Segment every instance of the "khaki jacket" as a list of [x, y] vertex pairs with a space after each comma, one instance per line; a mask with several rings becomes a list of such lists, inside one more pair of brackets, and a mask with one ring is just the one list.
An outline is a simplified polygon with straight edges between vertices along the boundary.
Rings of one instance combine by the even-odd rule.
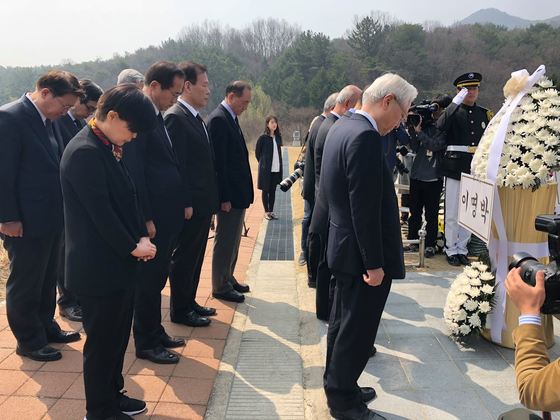
[[517, 384], [521, 403], [528, 408], [537, 410], [550, 411], [560, 411], [560, 358], [550, 363], [545, 344], [542, 326], [526, 324], [518, 327], [513, 331], [513, 336], [516, 347], [515, 358], [515, 367]]

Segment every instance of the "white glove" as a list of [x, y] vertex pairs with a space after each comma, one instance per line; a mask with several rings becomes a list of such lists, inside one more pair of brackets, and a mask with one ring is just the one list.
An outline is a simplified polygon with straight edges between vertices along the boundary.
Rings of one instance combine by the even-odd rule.
[[464, 87], [457, 93], [457, 95], [453, 98], [452, 102], [459, 106], [463, 103], [464, 100], [468, 93], [468, 89]]

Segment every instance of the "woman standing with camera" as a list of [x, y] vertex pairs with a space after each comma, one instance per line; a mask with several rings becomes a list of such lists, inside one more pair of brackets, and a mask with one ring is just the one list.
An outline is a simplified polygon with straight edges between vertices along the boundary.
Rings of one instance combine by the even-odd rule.
[[264, 132], [257, 141], [255, 155], [258, 162], [258, 177], [257, 188], [262, 191], [262, 199], [265, 212], [265, 218], [269, 220], [278, 218], [273, 212], [275, 197], [276, 187], [282, 179], [282, 160], [281, 151], [282, 141], [277, 118], [274, 116], [268, 116], [265, 121], [265, 128]]

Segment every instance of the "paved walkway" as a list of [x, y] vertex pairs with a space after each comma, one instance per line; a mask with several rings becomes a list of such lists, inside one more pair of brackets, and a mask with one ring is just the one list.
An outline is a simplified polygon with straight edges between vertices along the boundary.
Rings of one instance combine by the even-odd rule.
[[[217, 307], [218, 315], [210, 328], [193, 329], [171, 323], [168, 318], [168, 287], [164, 291], [164, 322], [169, 334], [185, 337], [188, 341], [178, 365], [155, 365], [135, 358], [130, 344], [125, 362], [126, 388], [131, 396], [143, 398], [148, 402], [149, 413], [136, 417], [173, 420], [205, 418], [209, 420], [234, 419], [299, 419], [318, 420], [329, 419], [322, 387], [326, 325], [314, 317], [314, 290], [307, 287], [305, 270], [293, 261], [274, 261], [263, 258], [267, 225], [276, 221], [262, 222], [263, 213], [257, 192], [256, 203], [247, 214], [248, 238], [243, 238], [237, 273], [239, 279], [247, 281], [253, 287], [244, 304], [237, 306], [224, 304], [210, 298], [210, 272], [208, 263], [212, 244], [210, 240], [198, 296], [199, 303]], [[391, 420], [410, 419], [496, 419], [499, 414], [518, 406], [513, 367], [513, 351], [495, 346], [477, 337], [461, 345], [450, 339], [442, 318], [442, 309], [449, 286], [457, 271], [450, 270], [443, 257], [427, 260], [427, 268], [421, 271], [410, 267], [406, 279], [394, 282], [376, 342], [378, 353], [368, 364], [360, 380], [361, 385], [375, 386], [379, 397], [369, 405]], [[83, 341], [61, 346], [65, 356], [58, 362], [38, 363], [14, 355], [15, 342], [7, 326], [4, 308], [0, 307], [0, 420], [82, 419], [85, 407], [81, 371]], [[295, 258], [299, 253], [300, 222], [303, 211], [298, 184], [292, 188], [292, 216]], [[560, 344], [551, 349], [551, 358], [560, 357]], [[409, 265], [414, 265], [414, 255], [407, 258]], [[297, 150], [290, 150], [292, 162]]]

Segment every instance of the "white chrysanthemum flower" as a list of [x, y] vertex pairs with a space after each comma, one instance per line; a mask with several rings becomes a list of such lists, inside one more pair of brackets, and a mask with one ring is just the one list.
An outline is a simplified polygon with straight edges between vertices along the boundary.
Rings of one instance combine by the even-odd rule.
[[471, 286], [481, 286], [482, 284], [481, 279], [479, 278], [472, 278], [470, 281]]
[[[534, 159], [529, 163], [529, 167], [534, 173], [538, 173], [538, 171], [542, 168], [543, 164], [543, 161], [540, 159]], [[545, 154], [544, 153], [544, 146], [541, 146], [543, 150], [543, 153], [539, 155]]]
[[516, 186], [518, 182], [518, 178], [514, 175], [512, 174], [508, 174], [505, 179], [503, 183], [504, 186], [512, 188]]
[[551, 166], [555, 166], [558, 160], [557, 155], [557, 153], [550, 151], [545, 151], [543, 154], [543, 160], [546, 165]]
[[489, 267], [485, 264], [481, 262], [479, 262], [479, 266], [477, 267], [480, 272], [482, 273], [487, 272], [488, 268]]
[[542, 90], [535, 90], [531, 92], [530, 91], [530, 95], [534, 100], [541, 101], [549, 97], [549, 96], [546, 90], [540, 89]]
[[471, 287], [471, 288], [468, 294], [469, 295], [472, 297], [476, 297], [480, 296], [481, 292], [481, 290], [477, 287]]
[[477, 309], [478, 308], [478, 304], [477, 301], [470, 299], [464, 304], [465, 309], [470, 312], [471, 312]]
[[555, 119], [548, 121], [548, 128], [549, 128], [555, 132], [557, 133], [560, 132], [560, 121]]
[[523, 188], [527, 189], [532, 187], [535, 183], [535, 176], [531, 173], [529, 173], [519, 178], [519, 182], [520, 182]]
[[480, 278], [483, 281], [489, 281], [494, 280], [494, 276], [491, 272], [487, 271], [483, 273], [481, 273]]
[[[518, 170], [516, 170], [515, 175], [519, 178], [520, 178], [530, 173], [528, 168], [524, 166], [520, 166]], [[522, 157], [529, 156], [530, 156], [531, 160], [530, 158], [527, 162], [524, 162], [523, 158], [522, 159], [523, 162], [528, 164], [533, 158], [534, 160], [534, 155], [530, 152], [528, 152]]]
[[549, 181], [550, 175], [550, 170], [547, 166], [543, 165], [539, 170], [537, 174], [538, 177], [541, 181], [541, 183], [546, 183]]
[[546, 150], [545, 145], [540, 142], [533, 146], [532, 151], [534, 155], [538, 156], [542, 156]]
[[467, 266], [464, 270], [464, 274], [470, 278], [475, 278], [479, 276], [478, 270], [477, 270], [471, 267]]
[[539, 102], [539, 113], [541, 113], [543, 109], [547, 109], [553, 106], [550, 100], [548, 99], [542, 100], [544, 101]]
[[494, 289], [495, 288], [491, 285], [487, 284], [483, 286], [482, 285], [481, 292], [484, 294], [489, 295], [493, 293]]
[[537, 85], [543, 88], [550, 88], [553, 86], [553, 82], [545, 76], [542, 76], [537, 83]]
[[550, 99], [549, 97], [549, 101], [555, 106], [559, 106], [560, 104], [560, 97], [551, 97]]
[[456, 297], [457, 303], [460, 305], [462, 305], [467, 301], [468, 297], [466, 294], [458, 294]]
[[485, 301], [479, 303], [479, 308], [480, 312], [484, 314], [490, 312], [491, 308], [491, 306], [489, 302]]
[[468, 319], [469, 323], [472, 327], [477, 328], [481, 327], [481, 320], [478, 314], [472, 314]]
[[559, 97], [558, 92], [556, 89], [548, 88], [544, 90], [543, 93], [545, 95], [545, 99], [550, 98]]
[[471, 328], [468, 325], [464, 324], [459, 327], [459, 333], [465, 336], [467, 335], [471, 332]]
[[522, 155], [521, 149], [520, 149], [517, 147], [511, 146], [510, 150], [509, 148], [509, 153], [512, 159], [519, 159]]

